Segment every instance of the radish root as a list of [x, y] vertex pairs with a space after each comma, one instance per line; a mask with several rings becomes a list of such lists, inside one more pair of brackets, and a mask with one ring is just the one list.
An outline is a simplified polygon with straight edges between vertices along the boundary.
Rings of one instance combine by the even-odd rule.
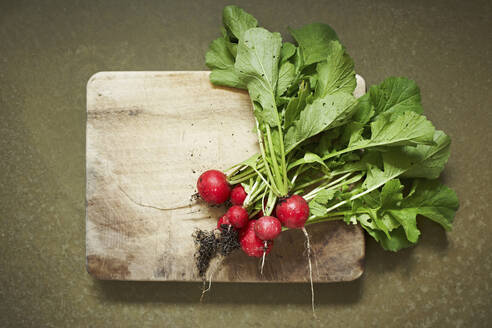
[[222, 260], [223, 262], [223, 257], [221, 256], [217, 261], [215, 264], [215, 265], [211, 271], [208, 280], [208, 287], [205, 288], [207, 282], [204, 278], [203, 283], [202, 292], [200, 298], [200, 303], [202, 303], [205, 295], [211, 288], [213, 275], [221, 268]]
[[302, 230], [306, 238], [306, 247], [308, 259], [309, 273], [310, 280], [311, 294], [311, 301], [313, 316], [316, 317], [315, 310], [315, 298], [314, 293], [313, 278], [312, 271], [311, 254], [311, 250], [309, 234], [308, 234], [306, 229], [303, 226]]
[[[229, 226], [223, 225], [223, 230], [215, 229], [210, 231], [196, 230], [193, 234], [196, 248], [195, 257], [195, 261], [199, 276], [203, 279], [202, 293], [200, 299], [202, 303], [205, 293], [211, 289], [213, 275], [219, 271], [224, 258], [235, 250], [240, 248], [240, 244], [238, 240], [238, 231]], [[207, 280], [207, 272], [210, 272]], [[218, 259], [213, 263], [211, 262], [215, 259]], [[209, 266], [213, 264], [213, 268]]]
[[263, 275], [263, 270], [265, 261], [266, 253], [267, 248], [268, 250], [268, 245], [267, 241], [264, 241], [264, 248], [262, 258], [260, 272], [261, 275]]

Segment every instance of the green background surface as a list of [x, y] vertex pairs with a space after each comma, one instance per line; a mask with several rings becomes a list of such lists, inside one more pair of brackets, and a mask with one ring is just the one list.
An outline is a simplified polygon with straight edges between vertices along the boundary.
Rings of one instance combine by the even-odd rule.
[[453, 138], [452, 155], [443, 177], [444, 182], [456, 190], [461, 200], [453, 231], [446, 234], [435, 223], [419, 222], [423, 233], [419, 246], [396, 254], [383, 251], [371, 240], [367, 241], [366, 270], [362, 278], [351, 283], [316, 285], [318, 321], [312, 319], [308, 284], [214, 284], [205, 304], [199, 304], [200, 285], [191, 283], [145, 283], [96, 281], [85, 270], [85, 89], [88, 78], [97, 71], [128, 70], [203, 70], [208, 43], [219, 34], [221, 10], [227, 1], [0, 1], [0, 327], [179, 327], [219, 327], [223, 326], [288, 327], [492, 327], [492, 232], [491, 217], [492, 107], [492, 13], [490, 1], [339, 1], [319, 2], [249, 1], [238, 4], [255, 15], [263, 26], [280, 32], [287, 38], [287, 25], [295, 27], [314, 21], [327, 22], [335, 28], [356, 63], [356, 69], [371, 85], [390, 75], [409, 76], [420, 84], [426, 116]]

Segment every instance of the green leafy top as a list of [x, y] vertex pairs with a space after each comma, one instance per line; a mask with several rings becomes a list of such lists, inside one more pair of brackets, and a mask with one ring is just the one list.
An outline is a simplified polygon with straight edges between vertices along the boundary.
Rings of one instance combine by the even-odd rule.
[[341, 218], [350, 224], [359, 224], [386, 249], [394, 251], [416, 244], [420, 234], [417, 224], [417, 216], [426, 217], [450, 231], [458, 206], [458, 198], [453, 191], [436, 180], [442, 172], [450, 154], [450, 138], [443, 132], [435, 129], [432, 123], [424, 116], [419, 89], [415, 82], [403, 77], [391, 77], [372, 87], [358, 100], [353, 95], [356, 84], [354, 64], [335, 32], [328, 24], [315, 23], [289, 30], [296, 43], [282, 42], [281, 36], [258, 26], [258, 20], [237, 6], [227, 6], [223, 12], [222, 36], [212, 42], [206, 55], [206, 65], [211, 68], [210, 81], [215, 84], [248, 90], [256, 120], [256, 130], [259, 139], [260, 153], [233, 167], [228, 177], [231, 183], [242, 183], [249, 194], [244, 205], [250, 212], [257, 212], [261, 209], [267, 214], [271, 213], [278, 198], [294, 193], [302, 195], [309, 203], [311, 216], [306, 224], [312, 224]]

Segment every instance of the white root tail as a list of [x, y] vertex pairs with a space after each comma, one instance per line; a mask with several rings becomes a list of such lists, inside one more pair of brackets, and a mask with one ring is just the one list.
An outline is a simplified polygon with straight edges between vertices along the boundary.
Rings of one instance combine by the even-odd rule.
[[303, 226], [302, 230], [306, 238], [306, 246], [308, 259], [309, 273], [310, 280], [311, 294], [311, 301], [313, 316], [316, 317], [315, 310], [315, 298], [314, 294], [313, 277], [312, 272], [311, 253], [311, 249], [309, 235], [306, 230]]
[[223, 257], [222, 257], [218, 259], [214, 267], [210, 273], [208, 280], [208, 287], [205, 288], [207, 282], [205, 279], [203, 282], [202, 292], [200, 298], [200, 303], [202, 303], [205, 295], [211, 288], [212, 280], [213, 276], [218, 270], [221, 266], [222, 260], [223, 262]]
[[264, 248], [262, 258], [260, 270], [260, 275], [263, 275], [263, 271], [265, 260], [266, 255], [266, 251], [268, 247], [268, 245], [267, 241], [264, 241]]

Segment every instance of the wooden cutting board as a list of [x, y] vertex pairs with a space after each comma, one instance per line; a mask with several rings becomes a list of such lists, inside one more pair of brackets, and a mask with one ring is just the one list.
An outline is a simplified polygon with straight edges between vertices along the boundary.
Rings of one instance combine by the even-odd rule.
[[[186, 72], [103, 72], [95, 74], [89, 81], [87, 86], [86, 203], [86, 251], [88, 272], [98, 279], [157, 281], [200, 281], [194, 265], [194, 243], [191, 235], [196, 228], [211, 229], [216, 226], [217, 218], [225, 212], [225, 208], [211, 208], [199, 201], [190, 201], [190, 196], [196, 192], [196, 181], [202, 171], [213, 168], [221, 170], [249, 157], [258, 151], [256, 135], [253, 131], [254, 123], [248, 93], [214, 86], [208, 80], [208, 71], [190, 71]], [[263, 276], [258, 273], [259, 261], [238, 251], [228, 257], [214, 275], [214, 281], [255, 282], [308, 282], [308, 268], [304, 245], [305, 240], [301, 231], [286, 231], [279, 237], [267, 258]], [[350, 281], [357, 278], [363, 273], [364, 235], [359, 227], [338, 222], [307, 226], [315, 256], [314, 267], [314, 282]], [[356, 95], [361, 96], [365, 90], [364, 80], [359, 77]]]

